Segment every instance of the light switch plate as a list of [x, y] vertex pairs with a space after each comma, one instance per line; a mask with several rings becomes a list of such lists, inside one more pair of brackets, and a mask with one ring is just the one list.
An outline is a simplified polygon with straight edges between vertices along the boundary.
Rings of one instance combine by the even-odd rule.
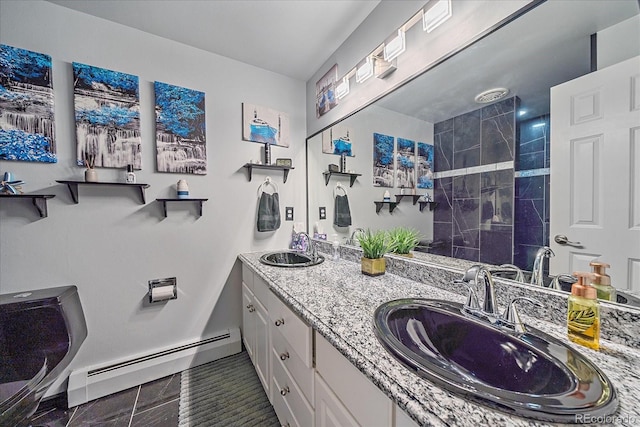
[[319, 207], [319, 219], [322, 220], [326, 219], [326, 207]]
[[285, 220], [288, 221], [293, 221], [294, 217], [294, 208], [292, 207], [286, 207], [285, 210]]

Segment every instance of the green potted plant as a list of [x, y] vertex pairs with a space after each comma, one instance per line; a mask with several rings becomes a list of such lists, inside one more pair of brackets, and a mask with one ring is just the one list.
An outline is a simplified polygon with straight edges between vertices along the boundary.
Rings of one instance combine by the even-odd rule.
[[386, 265], [384, 255], [389, 249], [389, 242], [387, 234], [385, 231], [381, 230], [373, 232], [367, 228], [367, 231], [359, 234], [357, 237], [363, 252], [363, 256], [361, 259], [361, 270], [363, 274], [371, 276], [378, 276], [384, 274], [386, 269]]
[[400, 226], [402, 227], [397, 227], [389, 231], [389, 238], [390, 252], [409, 257], [413, 257], [412, 252], [418, 244], [420, 240], [420, 234], [416, 229]]

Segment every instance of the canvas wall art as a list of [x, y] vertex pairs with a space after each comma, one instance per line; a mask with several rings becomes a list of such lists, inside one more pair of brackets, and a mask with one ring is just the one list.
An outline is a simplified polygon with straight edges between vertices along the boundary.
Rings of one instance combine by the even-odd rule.
[[355, 156], [353, 151], [352, 142], [353, 133], [351, 128], [338, 124], [322, 132], [322, 152], [326, 154], [331, 154], [340, 155], [344, 154], [351, 157]]
[[415, 141], [402, 138], [397, 138], [396, 161], [396, 187], [415, 188]]
[[141, 169], [141, 144], [139, 114], [139, 85], [137, 76], [74, 62], [73, 66], [74, 82], [74, 97], [77, 147], [77, 165], [83, 165], [86, 158], [91, 157], [95, 158], [95, 167], [124, 168], [131, 163], [135, 169]]
[[51, 56], [5, 45], [0, 45], [0, 160], [10, 160], [57, 163], [54, 129], [54, 110], [51, 65]]
[[154, 85], [156, 122], [156, 154], [157, 172], [163, 172], [197, 174], [207, 174], [207, 168], [205, 101], [205, 94], [203, 92], [155, 81]]
[[434, 145], [425, 143], [419, 142], [417, 144], [416, 175], [417, 175], [417, 188], [426, 189], [433, 189], [433, 171]]
[[337, 71], [337, 63], [316, 83], [316, 112], [318, 118], [325, 114], [337, 105], [337, 99], [335, 94], [336, 84], [338, 78]]
[[373, 185], [377, 187], [393, 187], [394, 179], [394, 137], [382, 134], [374, 133], [373, 136]]
[[269, 108], [252, 104], [242, 103], [243, 117], [243, 140], [252, 142], [265, 143], [285, 147], [289, 147], [290, 143], [290, 120], [288, 114]]

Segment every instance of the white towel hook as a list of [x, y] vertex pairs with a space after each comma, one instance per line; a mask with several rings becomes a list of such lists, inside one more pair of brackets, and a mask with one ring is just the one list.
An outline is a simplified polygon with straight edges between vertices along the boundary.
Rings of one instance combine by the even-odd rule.
[[337, 194], [337, 193], [340, 189], [345, 194], [343, 195], [347, 195], [347, 192], [340, 182], [338, 182], [335, 187], [333, 193], [333, 197], [335, 198]]
[[278, 189], [276, 185], [271, 179], [268, 175], [264, 181], [258, 188], [258, 198], [267, 186], [271, 185], [274, 189], [274, 193], [278, 193]]

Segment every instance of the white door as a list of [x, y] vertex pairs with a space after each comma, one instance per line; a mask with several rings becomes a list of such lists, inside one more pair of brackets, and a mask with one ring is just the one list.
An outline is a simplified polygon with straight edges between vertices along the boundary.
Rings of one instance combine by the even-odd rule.
[[[588, 263], [596, 258], [612, 265], [609, 271], [614, 287], [640, 291], [640, 60], [639, 56], [557, 86], [551, 89], [550, 245], [557, 256], [550, 259], [550, 274], [557, 274], [591, 270]], [[581, 245], [559, 244], [554, 240], [561, 235]]]

